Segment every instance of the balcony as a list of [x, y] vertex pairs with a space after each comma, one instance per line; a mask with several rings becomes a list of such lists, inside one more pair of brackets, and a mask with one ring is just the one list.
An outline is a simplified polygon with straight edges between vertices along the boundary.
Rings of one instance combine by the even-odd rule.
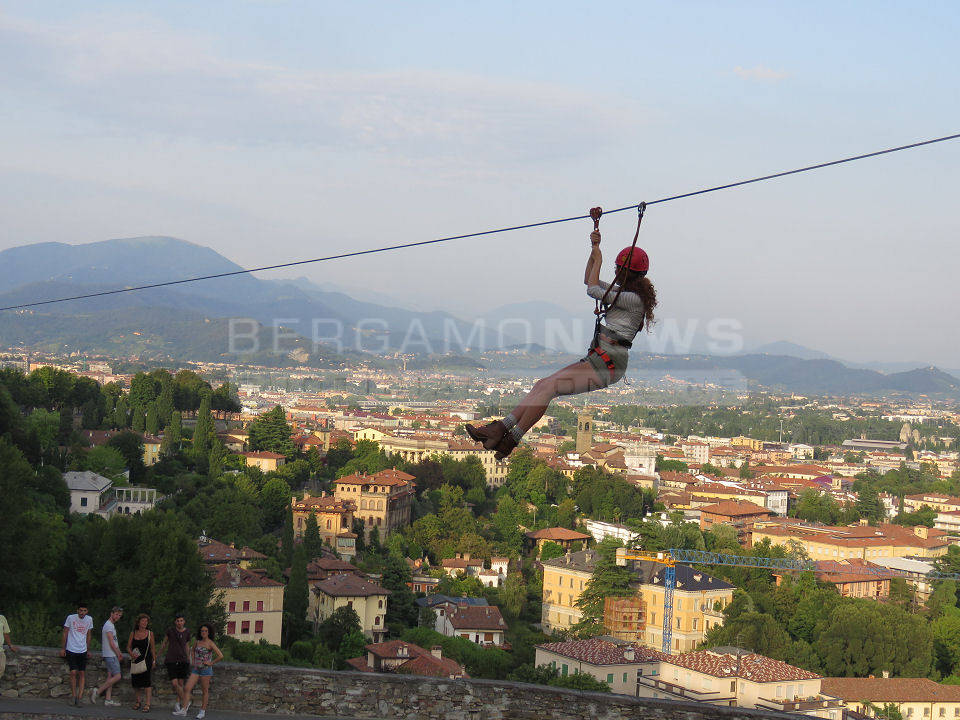
[[844, 703], [838, 699], [829, 699], [821, 697], [812, 698], [776, 699], [759, 698], [756, 707], [762, 709], [768, 709], [790, 713], [801, 713], [824, 709], [840, 709], [844, 707]]
[[659, 692], [668, 694], [676, 698], [688, 699], [697, 702], [727, 705], [732, 701], [736, 701], [736, 696], [725, 694], [721, 691], [699, 691], [669, 682], [658, 676], [639, 675], [637, 679], [638, 688], [642, 686]]

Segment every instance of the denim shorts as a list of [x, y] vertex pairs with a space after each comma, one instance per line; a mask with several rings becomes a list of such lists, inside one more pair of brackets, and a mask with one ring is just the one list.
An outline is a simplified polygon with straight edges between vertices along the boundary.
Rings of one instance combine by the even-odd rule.
[[117, 675], [122, 674], [121, 667], [118, 659], [113, 656], [105, 656], [103, 659], [109, 675]]
[[199, 667], [193, 667], [190, 672], [197, 675], [201, 677], [209, 677], [213, 676], [213, 668], [209, 666], [203, 666]]

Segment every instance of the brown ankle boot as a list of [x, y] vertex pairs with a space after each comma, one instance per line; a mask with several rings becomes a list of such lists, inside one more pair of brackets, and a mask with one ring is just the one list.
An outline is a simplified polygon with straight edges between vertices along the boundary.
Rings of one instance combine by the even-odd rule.
[[503, 438], [500, 441], [494, 448], [489, 449], [496, 449], [495, 458], [498, 461], [504, 461], [519, 444], [509, 432], [504, 434]]
[[506, 435], [507, 431], [503, 423], [498, 420], [478, 428], [470, 424], [465, 425], [466, 433], [476, 442], [482, 443], [484, 448], [488, 450], [494, 449]]

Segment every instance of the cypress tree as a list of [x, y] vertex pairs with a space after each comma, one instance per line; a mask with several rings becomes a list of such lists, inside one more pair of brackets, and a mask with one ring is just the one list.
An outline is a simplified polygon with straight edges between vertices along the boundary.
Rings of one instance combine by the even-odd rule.
[[132, 430], [142, 435], [145, 431], [145, 417], [143, 411], [139, 408], [134, 408], [132, 415]]
[[210, 449], [208, 456], [208, 476], [212, 479], [219, 477], [223, 471], [223, 464], [226, 457], [226, 450], [221, 440], [215, 437]]
[[125, 399], [122, 396], [117, 402], [113, 414], [113, 427], [121, 430], [127, 428], [129, 423], [128, 414], [128, 407]]
[[209, 393], [204, 393], [201, 399], [194, 431], [193, 440], [193, 447], [194, 451], [198, 456], [201, 454], [207, 454], [210, 450], [212, 441], [215, 436], [214, 425], [211, 415], [211, 399]]
[[181, 413], [178, 411], [173, 411], [171, 415], [169, 424], [166, 429], [165, 436], [169, 436], [172, 446], [179, 452], [182, 439], [182, 426]]
[[171, 382], [167, 382], [164, 386], [156, 402], [159, 421], [161, 425], [165, 427], [172, 422], [172, 416], [175, 411], [174, 397], [173, 392], [173, 386]]
[[319, 532], [319, 529], [315, 515], [311, 512], [307, 518], [304, 532], [303, 543], [307, 553], [308, 561], [320, 556], [322, 552], [322, 539]]
[[287, 508], [285, 517], [281, 542], [281, 562], [284, 567], [291, 567], [295, 543], [294, 538], [294, 533], [292, 505]]
[[305, 547], [301, 544], [294, 551], [290, 574], [290, 579], [284, 594], [284, 647], [288, 648], [307, 633], [307, 620], [306, 616], [309, 605], [309, 592], [307, 580], [307, 555]]
[[148, 435], [155, 436], [159, 434], [159, 418], [156, 403], [150, 403], [147, 408], [145, 420], [145, 430]]

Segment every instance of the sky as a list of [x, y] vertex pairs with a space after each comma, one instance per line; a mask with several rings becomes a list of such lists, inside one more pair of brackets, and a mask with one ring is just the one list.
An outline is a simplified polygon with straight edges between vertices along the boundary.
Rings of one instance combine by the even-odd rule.
[[[0, 0], [0, 249], [38, 242], [84, 243], [119, 237], [169, 235], [211, 247], [245, 268], [583, 214], [592, 206], [615, 207], [960, 131], [959, 5], [949, 2], [603, 2], [354, 2], [244, 0], [191, 2], [24, 2]], [[921, 361], [960, 369], [957, 189], [960, 185], [960, 140], [649, 208], [638, 243], [649, 252], [663, 320], [680, 327], [732, 320], [746, 346], [785, 339], [853, 361]], [[360, 299], [388, 296], [401, 305], [473, 317], [501, 304], [543, 300], [591, 316], [582, 281], [591, 224], [582, 221], [261, 275], [266, 278], [301, 276], [347, 289]], [[636, 215], [625, 211], [601, 221], [606, 262], [632, 239]]]

